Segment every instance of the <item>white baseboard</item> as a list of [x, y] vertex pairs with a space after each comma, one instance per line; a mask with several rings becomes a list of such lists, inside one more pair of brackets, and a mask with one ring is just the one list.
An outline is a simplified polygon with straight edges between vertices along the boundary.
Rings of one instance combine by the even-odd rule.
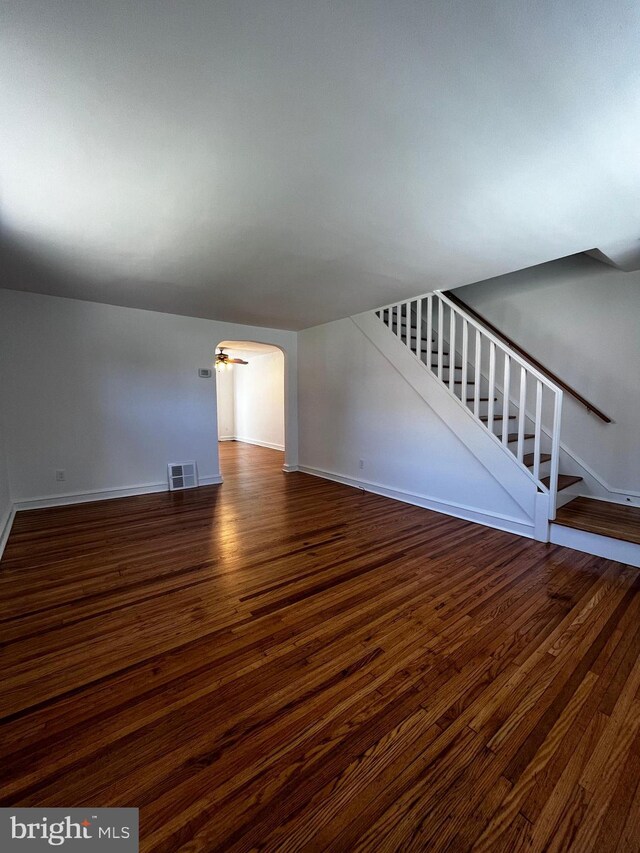
[[15, 505], [12, 504], [9, 509], [5, 512], [3, 517], [0, 521], [0, 558], [1, 560], [11, 529], [16, 511]]
[[285, 449], [284, 445], [266, 442], [260, 440], [243, 437], [235, 437], [233, 440], [244, 443], [246, 443], [271, 449], [279, 451], [284, 451]]
[[227, 436], [220, 436], [218, 437], [218, 441], [234, 441], [236, 440], [235, 436], [231, 435]]
[[21, 511], [32, 509], [51, 507], [118, 498], [164, 491], [169, 490], [166, 482], [143, 484], [125, 488], [113, 488], [44, 496], [15, 501], [16, 510]]
[[423, 508], [483, 525], [492, 528], [501, 530], [532, 539], [534, 538], [534, 526], [533, 521], [524, 521], [507, 515], [485, 513], [475, 508], [456, 503], [445, 502], [429, 496], [390, 488], [367, 480], [358, 480], [335, 473], [300, 465], [298, 471], [329, 480]]
[[633, 543], [569, 527], [554, 522], [550, 526], [550, 542], [586, 553], [612, 560], [640, 568], [640, 545]]
[[[14, 505], [15, 511], [23, 511], [33, 509], [60, 506], [111, 499], [168, 491], [167, 481], [157, 483], [141, 484], [124, 488], [113, 488], [45, 496], [16, 501]], [[210, 475], [199, 478], [199, 485], [202, 486], [223, 483], [221, 475]]]
[[199, 486], [214, 485], [223, 483], [223, 476], [219, 474], [217, 475], [203, 476], [199, 477]]
[[289, 473], [296, 472], [301, 470], [298, 465], [292, 465], [285, 463], [282, 468], [282, 472]]

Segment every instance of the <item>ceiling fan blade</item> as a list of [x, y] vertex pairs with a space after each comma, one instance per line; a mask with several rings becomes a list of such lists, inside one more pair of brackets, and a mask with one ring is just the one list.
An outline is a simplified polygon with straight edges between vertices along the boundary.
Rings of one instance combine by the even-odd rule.
[[229, 358], [227, 359], [228, 363], [232, 363], [236, 364], [247, 365], [248, 363], [249, 362], [241, 359], [233, 358]]

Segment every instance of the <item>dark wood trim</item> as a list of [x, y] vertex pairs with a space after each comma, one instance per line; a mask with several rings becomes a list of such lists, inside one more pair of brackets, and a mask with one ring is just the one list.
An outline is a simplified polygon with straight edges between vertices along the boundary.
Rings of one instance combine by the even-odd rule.
[[477, 320], [514, 350], [525, 358], [541, 372], [545, 374], [548, 378], [572, 396], [590, 412], [607, 424], [613, 420], [604, 413], [546, 367], [509, 337], [497, 328], [493, 324], [463, 301], [452, 291], [443, 291], [448, 299]]

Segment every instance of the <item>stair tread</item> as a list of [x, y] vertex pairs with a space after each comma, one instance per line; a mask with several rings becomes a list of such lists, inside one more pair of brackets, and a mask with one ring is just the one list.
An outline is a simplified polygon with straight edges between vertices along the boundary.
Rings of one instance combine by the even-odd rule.
[[[565, 489], [574, 484], [583, 480], [583, 478], [579, 476], [559, 474], [558, 477], [558, 491]], [[548, 488], [550, 487], [550, 476], [542, 477], [540, 481]]]
[[[481, 402], [489, 402], [489, 397], [487, 396], [481, 396], [478, 398], [480, 403]], [[467, 402], [472, 402], [476, 399], [473, 395], [472, 397], [467, 397]], [[497, 396], [492, 398], [494, 402], [498, 400]]]
[[[494, 415], [493, 418], [494, 421], [500, 421], [504, 420], [503, 415]], [[490, 416], [486, 415], [482, 415], [484, 416], [480, 416], [480, 420], [484, 422], [488, 422]], [[517, 415], [509, 415], [508, 418], [510, 420], [515, 420]]]
[[[533, 467], [534, 463], [534, 453], [532, 452], [523, 455], [523, 463], [528, 467]], [[540, 455], [540, 464], [551, 460], [551, 455], [544, 453]]]
[[[508, 443], [517, 442], [519, 437], [517, 433], [508, 433]], [[535, 434], [525, 433], [523, 435], [523, 440], [531, 439], [535, 437]]]
[[640, 545], [640, 507], [616, 504], [585, 497], [577, 497], [559, 508], [554, 523], [567, 527], [571, 527], [601, 536], [605, 536]]

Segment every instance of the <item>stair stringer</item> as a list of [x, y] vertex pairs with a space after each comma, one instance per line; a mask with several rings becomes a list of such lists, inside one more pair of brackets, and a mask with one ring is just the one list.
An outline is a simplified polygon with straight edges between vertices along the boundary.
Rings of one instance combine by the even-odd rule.
[[365, 312], [351, 317], [352, 321], [483, 466], [506, 492], [520, 507], [530, 521], [534, 538], [548, 542], [548, 495], [539, 493], [535, 483], [521, 467], [512, 453], [491, 435], [474, 417], [472, 412], [464, 406], [384, 323], [372, 312]]

